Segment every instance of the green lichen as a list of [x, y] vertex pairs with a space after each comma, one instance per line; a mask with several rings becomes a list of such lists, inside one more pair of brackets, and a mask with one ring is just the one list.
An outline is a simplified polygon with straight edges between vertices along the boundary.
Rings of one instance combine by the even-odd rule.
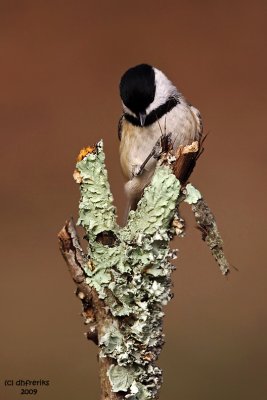
[[[130, 213], [127, 226], [122, 229], [118, 228], [105, 168], [102, 142], [99, 142], [96, 154], [89, 154], [76, 165], [81, 177], [81, 194], [79, 223], [87, 230], [89, 243], [88, 254], [90, 260], [90, 269], [87, 264], [84, 269], [87, 276], [86, 283], [95, 288], [99, 296], [105, 303], [113, 317], [113, 323], [105, 326], [99, 337], [100, 357], [109, 357], [115, 361], [107, 371], [113, 392], [125, 392], [125, 398], [132, 400], [147, 400], [155, 397], [161, 384], [161, 371], [155, 364], [164, 340], [162, 329], [163, 307], [171, 298], [171, 273], [174, 268], [171, 262], [176, 256], [174, 250], [170, 250], [169, 243], [173, 235], [173, 229], [170, 225], [175, 213], [177, 222], [179, 218], [177, 206], [181, 185], [168, 166], [158, 166], [149, 187], [145, 189], [143, 197], [135, 212]], [[186, 187], [185, 203], [194, 204], [201, 198], [201, 194], [189, 183]], [[98, 234], [111, 230], [117, 239], [112, 247], [96, 240]]]
[[146, 385], [140, 383], [135, 380], [138, 373], [137, 369], [133, 367], [127, 368], [116, 365], [116, 366], [113, 365], [109, 368], [108, 375], [114, 392], [129, 392], [125, 395], [125, 399], [132, 400], [145, 400], [151, 398], [150, 393], [147, 389]]
[[[90, 268], [86, 265], [84, 270], [87, 276], [86, 282], [95, 289], [108, 308], [113, 317], [113, 324], [108, 323], [99, 335], [100, 357], [108, 357], [114, 360], [114, 364], [110, 366], [108, 373], [113, 392], [125, 392], [125, 398], [132, 400], [147, 400], [155, 397], [161, 384], [161, 371], [155, 364], [164, 342], [162, 330], [163, 307], [171, 298], [171, 274], [174, 268], [171, 262], [176, 256], [174, 250], [170, 250], [169, 243], [173, 235], [173, 229], [170, 224], [177, 209], [177, 203], [180, 192], [180, 184], [168, 166], [158, 166], [150, 185], [145, 189], [143, 197], [135, 212], [131, 211], [127, 226], [119, 230], [115, 220], [115, 212], [106, 173], [102, 143], [99, 143], [96, 154], [89, 154], [76, 165], [82, 179], [81, 186], [80, 217], [79, 222], [87, 230], [89, 242], [88, 257], [90, 257]], [[111, 247], [97, 240], [97, 235], [105, 231], [112, 231], [116, 239]]]
[[107, 177], [107, 171], [104, 165], [104, 159], [103, 144], [101, 140], [97, 145], [97, 151], [89, 154], [76, 164], [76, 168], [80, 173], [82, 181], [80, 186], [81, 196], [79, 207], [79, 219], [78, 223], [82, 225], [90, 234], [89, 241], [94, 241], [96, 235], [101, 232], [106, 231], [113, 230], [117, 228], [115, 221], [115, 208], [112, 203], [113, 199], [110, 189]]
[[112, 390], [115, 392], [123, 391], [124, 392], [128, 391], [135, 379], [135, 372], [134, 368], [126, 368], [121, 366], [115, 365], [111, 365], [109, 369], [108, 374], [112, 386]]
[[117, 325], [115, 320], [111, 325], [107, 325], [105, 328], [104, 332], [101, 337], [99, 342], [100, 346], [105, 347], [105, 355], [103, 353], [103, 356], [107, 355], [111, 354], [120, 353], [125, 349], [123, 338], [124, 339], [123, 335], [120, 331], [118, 324]]
[[167, 166], [158, 166], [152, 179], [150, 186], [145, 189], [142, 200], [139, 204], [137, 210], [134, 212], [130, 212], [128, 224], [124, 232], [125, 240], [136, 240], [139, 234], [140, 240], [142, 240], [142, 235], [165, 234], [170, 220], [174, 213], [180, 189], [180, 183], [175, 176]]
[[190, 183], [186, 185], [186, 191], [185, 189], [186, 195], [184, 201], [189, 204], [193, 204], [197, 203], [198, 200], [202, 198], [202, 196], [200, 192]]
[[[171, 274], [174, 268], [171, 262], [176, 256], [176, 251], [169, 248], [169, 244], [174, 234], [184, 236], [184, 222], [178, 212], [178, 204], [182, 200], [192, 205], [196, 220], [223, 273], [227, 273], [229, 269], [223, 256], [222, 244], [214, 218], [204, 201], [199, 191], [188, 183], [181, 194], [181, 185], [168, 166], [157, 166], [150, 185], [146, 188], [136, 211], [131, 211], [127, 226], [120, 229], [116, 223], [116, 217], [104, 162], [103, 143], [99, 142], [96, 147], [96, 151], [87, 155], [83, 160], [77, 163], [77, 168], [81, 182], [80, 186], [81, 192], [79, 223], [85, 228], [89, 244], [88, 249], [88, 261], [83, 267], [86, 277], [86, 283], [95, 289], [111, 316], [98, 334], [100, 357], [108, 357], [113, 361], [107, 372], [113, 392], [124, 392], [124, 398], [131, 400], [147, 400], [155, 398], [162, 382], [161, 371], [155, 364], [164, 342], [164, 336], [162, 330], [163, 308], [171, 298]], [[101, 239], [109, 235], [112, 240], [107, 242]]]

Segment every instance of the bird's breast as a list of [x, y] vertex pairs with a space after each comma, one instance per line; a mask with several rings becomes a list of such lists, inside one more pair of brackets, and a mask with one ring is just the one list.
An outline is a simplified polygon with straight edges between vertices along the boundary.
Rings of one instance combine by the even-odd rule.
[[[123, 173], [127, 179], [131, 179], [132, 177], [133, 168], [136, 166], [140, 166], [151, 152], [155, 144], [161, 135], [160, 128], [156, 129], [152, 125], [148, 127], [140, 127], [132, 125], [129, 121], [124, 120], [122, 124], [122, 133], [120, 147], [120, 160]], [[152, 168], [155, 164], [155, 160], [151, 159], [147, 164], [145, 169], [148, 170]]]
[[[124, 176], [128, 179], [132, 179], [132, 173], [135, 166], [140, 166], [146, 159], [152, 150], [157, 141], [163, 133], [171, 133], [174, 149], [181, 145], [185, 145], [189, 144], [194, 140], [198, 140], [198, 130], [197, 121], [195, 116], [188, 105], [186, 104], [179, 104], [153, 124], [143, 127], [135, 126], [125, 119], [123, 119], [121, 126], [120, 159], [122, 169]], [[156, 160], [152, 158], [146, 165], [145, 170], [149, 171], [154, 168], [155, 168]]]

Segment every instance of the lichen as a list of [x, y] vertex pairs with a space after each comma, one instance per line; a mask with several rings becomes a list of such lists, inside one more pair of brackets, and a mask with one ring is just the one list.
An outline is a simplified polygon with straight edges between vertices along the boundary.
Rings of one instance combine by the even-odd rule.
[[175, 267], [170, 263], [176, 256], [176, 251], [169, 248], [170, 241], [174, 235], [184, 236], [184, 222], [178, 212], [178, 203], [183, 200], [191, 205], [199, 226], [205, 234], [205, 239], [224, 274], [228, 272], [228, 264], [223, 257], [222, 242], [213, 216], [204, 202], [199, 191], [188, 183], [181, 193], [181, 185], [169, 166], [158, 165], [150, 185], [145, 189], [136, 211], [131, 211], [126, 227], [119, 229], [116, 223], [116, 217], [104, 162], [103, 143], [99, 142], [95, 147], [84, 149], [76, 166], [75, 179], [80, 185], [81, 193], [79, 222], [86, 230], [89, 243], [87, 261], [83, 267], [86, 277], [86, 283], [95, 289], [112, 316], [98, 334], [98, 341], [100, 349], [100, 357], [109, 357], [113, 362], [107, 371], [113, 392], [124, 392], [126, 400], [146, 400], [155, 398], [161, 383], [161, 370], [155, 364], [164, 342], [162, 328], [163, 308], [171, 298], [171, 274]]
[[170, 168], [166, 166], [158, 166], [152, 179], [150, 186], [145, 189], [143, 197], [135, 212], [131, 211], [129, 217], [129, 221], [124, 232], [125, 238], [127, 240], [136, 240], [137, 235], [152, 235], [156, 233], [159, 235], [166, 235], [166, 230], [174, 213], [180, 189], [180, 183], [172, 172]]
[[218, 229], [215, 218], [204, 199], [202, 198], [192, 204], [192, 209], [199, 229], [202, 233], [202, 239], [205, 241], [217, 263], [223, 275], [227, 275], [230, 271], [230, 265], [224, 253], [223, 246], [223, 241]]
[[[115, 220], [115, 211], [104, 165], [103, 142], [96, 145], [96, 152], [87, 154], [77, 165], [81, 190], [80, 211], [79, 223], [85, 228], [89, 239], [88, 257], [91, 261], [89, 266], [85, 264], [84, 269], [87, 276], [86, 282], [96, 289], [100, 298], [104, 301], [113, 317], [113, 323], [106, 326], [99, 335], [100, 357], [108, 357], [114, 360], [107, 373], [114, 392], [119, 391], [125, 392], [125, 398], [132, 400], [145, 400], [155, 398], [161, 383], [161, 370], [154, 364], [164, 343], [162, 328], [163, 308], [171, 298], [171, 273], [174, 268], [171, 262], [176, 256], [175, 251], [169, 249], [169, 242], [173, 235], [173, 228], [170, 223], [175, 213], [181, 185], [168, 166], [158, 166], [150, 185], [145, 189], [143, 197], [135, 212], [131, 212], [127, 226], [119, 230]], [[112, 231], [117, 239], [111, 247], [96, 240], [97, 235], [104, 231]]]
[[184, 200], [185, 202], [189, 204], [193, 204], [197, 203], [198, 200], [202, 198], [202, 196], [200, 192], [190, 183], [186, 185], [185, 192], [186, 196]]
[[81, 198], [79, 206], [79, 219], [78, 223], [82, 225], [90, 234], [89, 241], [94, 242], [96, 234], [102, 232], [116, 229], [115, 216], [115, 208], [112, 203], [113, 199], [110, 189], [107, 177], [107, 170], [103, 167], [105, 158], [103, 150], [103, 144], [101, 140], [96, 147], [96, 151], [88, 154], [80, 161], [77, 162], [76, 167], [80, 174], [81, 178], [81, 183], [80, 188], [81, 194]]

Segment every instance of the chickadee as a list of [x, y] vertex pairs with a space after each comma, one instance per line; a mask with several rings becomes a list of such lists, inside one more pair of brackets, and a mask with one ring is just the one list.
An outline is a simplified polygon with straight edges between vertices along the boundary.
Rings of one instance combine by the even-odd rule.
[[127, 181], [125, 185], [126, 194], [129, 200], [129, 210], [136, 209], [137, 204], [141, 197], [144, 189], [150, 182], [156, 166], [156, 159], [151, 157], [142, 170], [140, 169], [163, 133], [170, 134], [172, 144], [174, 149], [190, 144], [194, 141], [200, 139], [202, 131], [202, 125], [200, 113], [197, 109], [188, 103], [183, 96], [166, 76], [163, 72], [156, 68], [146, 64], [141, 64], [127, 70], [123, 75], [120, 82], [120, 95], [122, 100], [123, 114], [119, 122], [120, 156], [120, 161], [123, 173]]

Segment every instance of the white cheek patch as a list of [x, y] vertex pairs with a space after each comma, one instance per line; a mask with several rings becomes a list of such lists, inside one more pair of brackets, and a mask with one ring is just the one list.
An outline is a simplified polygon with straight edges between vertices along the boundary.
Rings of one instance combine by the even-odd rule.
[[177, 97], [178, 97], [178, 92], [176, 88], [168, 78], [159, 70], [155, 68], [153, 68], [155, 73], [155, 83], [156, 87], [155, 96], [153, 102], [147, 107], [146, 112], [148, 114], [153, 110], [154, 110], [167, 101], [170, 96]]

